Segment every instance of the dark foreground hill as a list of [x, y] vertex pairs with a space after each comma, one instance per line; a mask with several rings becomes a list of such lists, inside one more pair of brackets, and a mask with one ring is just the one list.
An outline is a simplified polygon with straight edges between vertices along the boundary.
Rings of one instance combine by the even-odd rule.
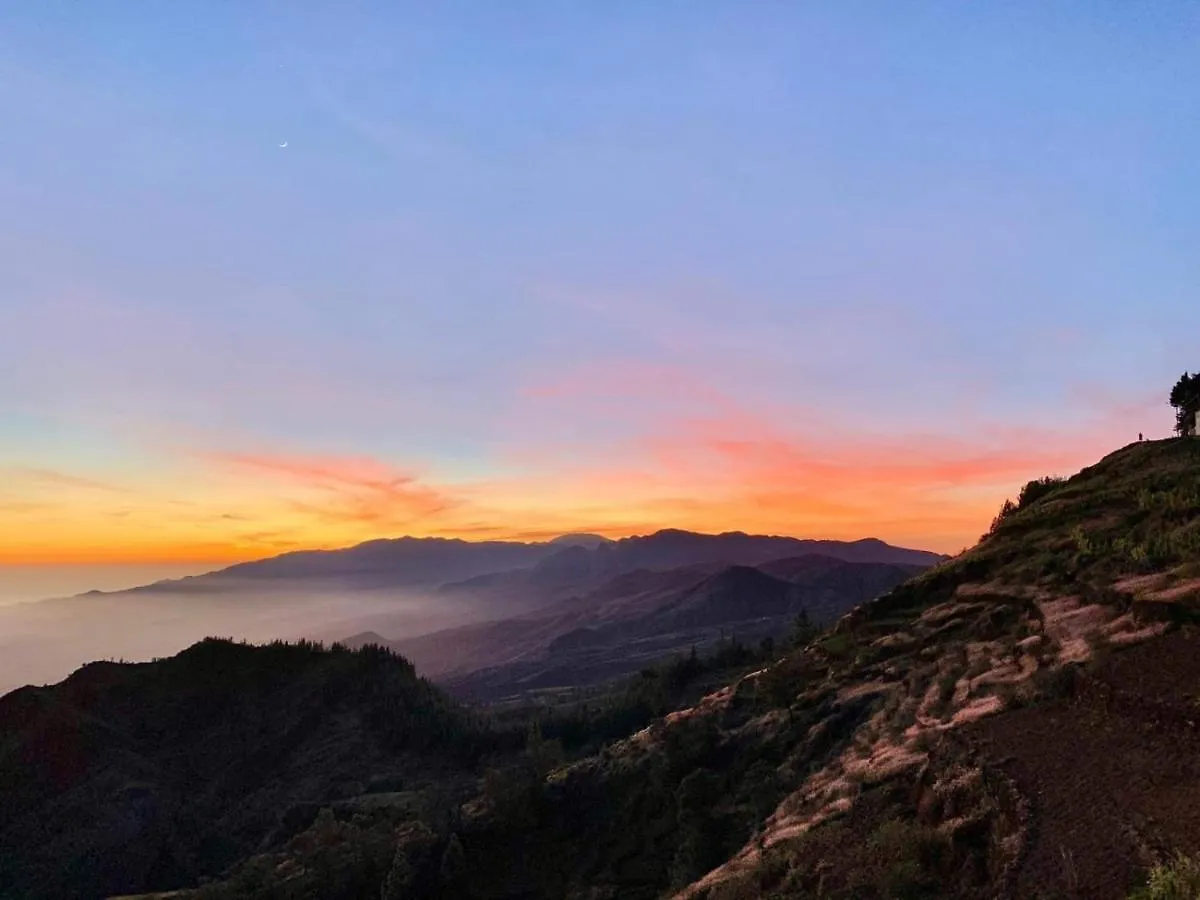
[[320, 805], [363, 794], [369, 784], [387, 781], [390, 790], [416, 790], [429, 783], [451, 785], [495, 744], [466, 715], [415, 674], [407, 662], [382, 649], [324, 650], [312, 645], [249, 646], [209, 639], [170, 659], [138, 665], [95, 662], [53, 688], [23, 688], [0, 699], [0, 897], [91, 897], [196, 884], [292, 829], [308, 827]]

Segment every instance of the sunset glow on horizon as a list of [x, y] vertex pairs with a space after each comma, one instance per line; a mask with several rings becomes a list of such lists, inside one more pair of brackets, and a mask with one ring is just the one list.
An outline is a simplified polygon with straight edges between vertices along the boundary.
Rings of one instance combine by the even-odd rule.
[[0, 527], [0, 562], [7, 564], [63, 564], [196, 562], [231, 563], [298, 549], [333, 549], [380, 537], [429, 536], [484, 540], [546, 540], [563, 533], [586, 531], [616, 538], [672, 527], [705, 532], [739, 531], [849, 540], [870, 536], [902, 545], [953, 553], [974, 542], [1002, 501], [1027, 479], [1050, 473], [1070, 473], [1117, 447], [1125, 429], [1124, 418], [1151, 420], [1155, 413], [1148, 401], [1145, 409], [1121, 409], [1074, 433], [1025, 430], [960, 439], [949, 435], [835, 435], [825, 444], [745, 416], [674, 422], [673, 433], [641, 436], [623, 448], [607, 447], [605, 459], [589, 459], [550, 449], [543, 461], [515, 461], [508, 477], [469, 481], [440, 478], [369, 458], [204, 451], [162, 457], [175, 467], [128, 476], [13, 467], [7, 468], [8, 513]]
[[0, 11], [0, 494], [0, 580], [7, 566], [221, 564], [400, 535], [535, 541], [578, 530], [619, 537], [671, 528], [883, 541], [951, 553], [975, 543], [1004, 499], [1033, 477], [1071, 473], [1138, 437], [1169, 434], [1169, 384], [1196, 359], [1200, 96], [1176, 88], [1200, 80], [1195, 9], [1168, 1], [1148, 11], [1101, 3], [1039, 8], [863, 4], [776, 9], [533, 5], [520, 17], [482, 3], [462, 9], [402, 5], [342, 12], [306, 4], [278, 17], [245, 6], [205, 7], [200, 28], [180, 6], [38, 5]]

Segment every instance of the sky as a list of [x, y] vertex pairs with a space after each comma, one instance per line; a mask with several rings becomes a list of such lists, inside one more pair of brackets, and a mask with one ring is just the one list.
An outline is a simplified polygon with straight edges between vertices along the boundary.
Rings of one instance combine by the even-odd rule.
[[402, 534], [534, 540], [577, 529], [618, 536], [671, 527], [885, 540], [952, 553], [974, 542], [1003, 500], [1033, 476], [1072, 472], [1138, 436], [1166, 436], [1173, 422], [1164, 398], [1180, 372], [1200, 362], [1195, 326], [1200, 269], [1200, 7], [1188, 2], [931, 3], [629, 2], [266, 3], [50, 0], [0, 6], [0, 585], [39, 571], [124, 572], [122, 579]]

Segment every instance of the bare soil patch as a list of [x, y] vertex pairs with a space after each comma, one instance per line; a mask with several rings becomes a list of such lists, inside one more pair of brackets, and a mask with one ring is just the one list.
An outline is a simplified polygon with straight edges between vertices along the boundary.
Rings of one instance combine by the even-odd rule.
[[1030, 803], [1033, 827], [1018, 871], [1016, 897], [1070, 897], [1121, 900], [1138, 881], [1146, 867], [1171, 850], [1198, 851], [1200, 839], [1200, 633], [1179, 631], [1113, 654], [1080, 677], [1073, 697], [988, 718], [964, 728], [964, 735], [1013, 781]]

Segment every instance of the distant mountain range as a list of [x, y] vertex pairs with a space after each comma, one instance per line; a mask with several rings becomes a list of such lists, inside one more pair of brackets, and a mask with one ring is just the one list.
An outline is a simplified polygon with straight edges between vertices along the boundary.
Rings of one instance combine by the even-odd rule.
[[231, 566], [210, 574], [165, 581], [121, 592], [91, 592], [81, 596], [0, 609], [0, 690], [61, 679], [83, 663], [96, 659], [145, 659], [172, 654], [209, 635], [219, 635], [254, 641], [307, 637], [329, 642], [370, 631], [391, 641], [522, 616], [600, 591], [620, 577], [708, 565], [713, 572], [728, 566], [755, 566], [817, 553], [838, 561], [927, 566], [943, 558], [936, 554], [894, 547], [873, 539], [851, 542], [817, 541], [736, 533], [709, 535], [669, 530], [615, 541], [591, 534], [569, 534], [544, 542], [469, 541], [437, 538], [376, 539], [347, 549], [297, 552]]
[[[858, 604], [874, 598], [925, 569], [923, 565], [849, 561], [814, 555], [773, 560], [755, 566], [707, 562], [663, 570], [640, 569], [623, 573], [586, 592], [524, 615], [447, 630], [393, 642], [374, 632], [354, 635], [345, 641], [352, 646], [379, 643], [405, 655], [422, 671], [466, 699], [491, 699], [525, 691], [590, 684], [624, 674], [670, 654], [710, 644], [724, 636], [754, 641], [785, 634], [802, 611], [815, 624], [827, 624]], [[582, 569], [582, 585], [594, 578], [590, 569]]]
[[264, 588], [275, 582], [291, 584], [297, 579], [352, 590], [371, 590], [390, 587], [423, 587], [531, 566], [557, 553], [568, 552], [570, 548], [557, 543], [473, 542], [455, 539], [403, 537], [368, 541], [345, 549], [295, 551], [266, 559], [237, 564], [212, 573], [156, 583], [139, 589], [187, 591], [224, 590], [232, 582], [253, 582]]
[[289, 583], [300, 577], [313, 584], [335, 585], [343, 589], [374, 590], [391, 587], [437, 587], [450, 592], [542, 589], [600, 583], [619, 574], [640, 570], [661, 570], [705, 563], [752, 565], [785, 558], [818, 555], [849, 562], [886, 563], [929, 566], [945, 558], [942, 554], [893, 546], [872, 537], [851, 542], [801, 539], [730, 532], [714, 535], [668, 529], [613, 541], [597, 535], [571, 533], [546, 542], [473, 542], [456, 539], [407, 537], [373, 540], [346, 549], [297, 551], [262, 560], [237, 564], [213, 573], [159, 582], [136, 590], [177, 591], [224, 590], [233, 581], [267, 587], [274, 581]]

